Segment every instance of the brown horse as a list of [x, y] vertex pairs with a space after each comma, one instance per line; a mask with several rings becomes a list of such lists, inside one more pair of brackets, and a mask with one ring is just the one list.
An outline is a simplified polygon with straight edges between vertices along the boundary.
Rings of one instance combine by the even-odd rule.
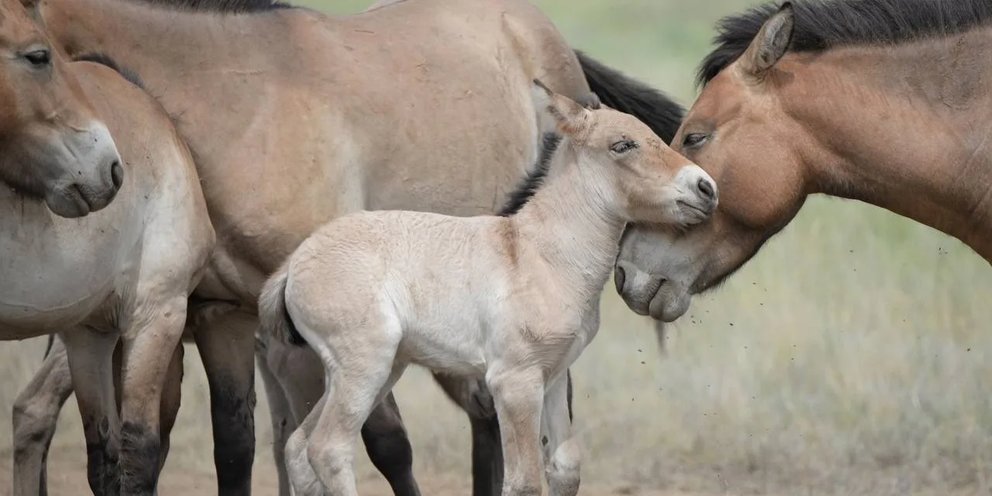
[[985, 0], [938, 2], [927, 0], [836, 0], [787, 3], [780, 8], [769, 5], [721, 21], [718, 48], [705, 60], [700, 75], [704, 88], [675, 137], [674, 148], [707, 170], [718, 181], [722, 201], [712, 221], [688, 233], [639, 226], [627, 232], [616, 268], [615, 283], [626, 302], [635, 311], [670, 321], [685, 313], [692, 295], [713, 287], [753, 256], [765, 241], [791, 221], [809, 194], [820, 193], [861, 200], [909, 217], [960, 239], [988, 261], [992, 261], [992, 66], [986, 57], [992, 48], [992, 4]]
[[[252, 413], [255, 301], [264, 278], [316, 227], [337, 216], [359, 209], [404, 209], [466, 215], [493, 213], [537, 154], [539, 139], [529, 94], [529, 80], [539, 78], [569, 97], [586, 98], [589, 89], [575, 55], [551, 23], [524, 0], [416, 0], [385, 2], [356, 17], [330, 18], [306, 9], [280, 8], [266, 0], [169, 0], [129, 3], [116, 0], [42, 0], [43, 18], [70, 54], [94, 51], [108, 53], [141, 75], [150, 93], [158, 97], [193, 151], [220, 244], [203, 283], [196, 290], [196, 338], [209, 378], [219, 484], [222, 494], [248, 493], [254, 446]], [[262, 343], [259, 363], [273, 411], [276, 459], [281, 467], [283, 441], [323, 392], [321, 365], [310, 350], [288, 350], [279, 343]], [[409, 444], [391, 400], [367, 421], [363, 434], [372, 459], [399, 494], [415, 494]], [[478, 406], [475, 384], [448, 383], [446, 389], [473, 413], [476, 494], [499, 492], [499, 440], [491, 409]], [[654, 130], [668, 142], [673, 134], [682, 110], [654, 90], [614, 95], [610, 90], [617, 74], [583, 58], [589, 80], [609, 106], [624, 102], [656, 115]]]
[[65, 68], [65, 64], [53, 50], [47, 36], [37, 25], [27, 9], [32, 9], [34, 2], [7, 0], [0, 3], [0, 115], [0, 183], [26, 198], [43, 200], [52, 213], [64, 217], [80, 217], [104, 208], [111, 202], [123, 182], [123, 170], [115, 145], [104, 124], [97, 116], [74, 76]]

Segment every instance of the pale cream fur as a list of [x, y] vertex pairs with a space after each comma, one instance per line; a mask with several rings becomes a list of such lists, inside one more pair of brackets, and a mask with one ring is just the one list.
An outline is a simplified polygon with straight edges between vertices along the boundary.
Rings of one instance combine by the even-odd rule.
[[[673, 151], [636, 118], [609, 109], [589, 110], [540, 86], [533, 87], [540, 122], [555, 126], [564, 136], [545, 183], [518, 214], [508, 217], [487, 216], [462, 218], [410, 211], [363, 212], [342, 217], [320, 228], [299, 247], [266, 286], [259, 302], [264, 331], [285, 335], [293, 324], [323, 361], [327, 387], [323, 399], [291, 437], [286, 454], [295, 494], [357, 495], [352, 467], [353, 450], [362, 423], [411, 362], [437, 372], [473, 379], [484, 378], [493, 395], [501, 427], [506, 471], [503, 495], [540, 494], [543, 458], [552, 495], [575, 495], [579, 486], [579, 455], [567, 412], [565, 371], [594, 336], [598, 328], [598, 299], [610, 272], [622, 231], [627, 222], [650, 222], [686, 226], [703, 221], [716, 206], [714, 183], [703, 171]], [[541, 455], [541, 432], [550, 439]]]

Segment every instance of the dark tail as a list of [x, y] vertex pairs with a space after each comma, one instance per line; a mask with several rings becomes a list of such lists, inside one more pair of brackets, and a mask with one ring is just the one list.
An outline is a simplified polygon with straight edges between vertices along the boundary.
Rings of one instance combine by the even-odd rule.
[[646, 124], [667, 143], [671, 143], [682, 121], [685, 112], [682, 106], [660, 91], [627, 76], [593, 59], [577, 49], [576, 53], [590, 89], [597, 95], [603, 104], [615, 109], [635, 116]]
[[288, 264], [284, 264], [266, 283], [263, 288], [258, 307], [259, 317], [262, 332], [267, 332], [276, 338], [294, 345], [301, 346], [306, 345], [306, 341], [299, 333], [293, 322], [286, 305], [285, 296], [285, 291], [288, 279]]

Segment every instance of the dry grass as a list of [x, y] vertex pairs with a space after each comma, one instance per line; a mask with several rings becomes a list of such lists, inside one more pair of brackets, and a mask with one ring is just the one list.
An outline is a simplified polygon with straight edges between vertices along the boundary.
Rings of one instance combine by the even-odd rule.
[[[988, 495], [992, 489], [992, 399], [987, 386], [992, 378], [992, 281], [988, 264], [958, 242], [880, 210], [852, 202], [814, 198], [790, 227], [721, 290], [695, 302], [690, 315], [677, 326], [670, 356], [659, 357], [649, 323], [627, 311], [609, 290], [604, 298], [604, 330], [576, 365], [576, 410], [585, 450], [584, 481], [603, 488], [649, 488], [712, 494], [925, 494]], [[724, 0], [697, 2], [636, 0], [609, 1], [540, 1], [576, 45], [689, 101], [692, 95], [691, 70], [705, 52], [711, 20], [751, 2]], [[423, 373], [411, 370], [398, 387], [398, 397], [414, 439], [418, 473], [455, 479], [463, 488], [468, 462], [468, 425]], [[183, 408], [167, 470], [173, 477], [209, 472], [211, 462], [205, 381], [193, 350], [189, 350]], [[0, 405], [9, 405], [40, 361], [41, 344], [0, 344]], [[81, 434], [73, 406], [64, 413], [56, 445], [81, 454]], [[259, 465], [268, 467], [270, 438], [264, 399], [259, 398]], [[10, 447], [9, 431], [0, 431], [0, 447]], [[349, 10], [355, 2], [334, 2], [337, 11]], [[0, 424], [9, 425], [9, 407], [0, 411]], [[374, 477], [365, 463], [363, 476]]]

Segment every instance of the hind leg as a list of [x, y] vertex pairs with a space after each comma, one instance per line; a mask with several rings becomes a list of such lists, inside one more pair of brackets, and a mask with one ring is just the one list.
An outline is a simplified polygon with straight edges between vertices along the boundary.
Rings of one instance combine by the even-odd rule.
[[223, 496], [247, 495], [251, 493], [251, 479], [255, 448], [254, 417], [255, 398], [254, 383], [256, 317], [239, 310], [223, 311], [226, 304], [216, 305], [223, 310], [212, 313], [208, 304], [198, 306], [197, 313], [210, 315], [198, 324], [193, 335], [207, 376], [210, 394], [212, 430], [214, 443], [214, 459], [217, 475], [218, 495]]
[[[412, 449], [399, 410], [391, 391], [372, 411], [361, 430], [362, 438], [371, 461], [387, 480], [396, 496], [420, 496], [420, 492], [412, 472]], [[392, 383], [397, 379], [391, 379]]]
[[50, 339], [50, 348], [46, 354], [42, 367], [25, 389], [21, 391], [14, 403], [13, 412], [14, 453], [13, 492], [14, 496], [47, 496], [47, 486], [46, 461], [50, 444], [55, 432], [59, 413], [65, 402], [72, 393], [72, 382], [65, 348], [61, 340], [52, 335]]
[[297, 427], [297, 423], [293, 415], [286, 395], [274, 374], [270, 368], [265, 357], [267, 351], [265, 343], [261, 341], [256, 341], [256, 369], [261, 377], [269, 407], [273, 433], [273, 444], [272, 449], [278, 477], [278, 496], [291, 496], [290, 483], [286, 467], [285, 451], [288, 438]]
[[[308, 443], [307, 455], [311, 465], [327, 491], [336, 496], [357, 496], [353, 466], [354, 449], [362, 427], [375, 406], [382, 400], [402, 373], [405, 364], [394, 363], [402, 333], [399, 320], [374, 310], [368, 314], [351, 318], [324, 317], [320, 333], [312, 331], [312, 326], [298, 324], [300, 331], [321, 358], [327, 372], [326, 400]], [[346, 322], [360, 322], [365, 325], [349, 327]]]

